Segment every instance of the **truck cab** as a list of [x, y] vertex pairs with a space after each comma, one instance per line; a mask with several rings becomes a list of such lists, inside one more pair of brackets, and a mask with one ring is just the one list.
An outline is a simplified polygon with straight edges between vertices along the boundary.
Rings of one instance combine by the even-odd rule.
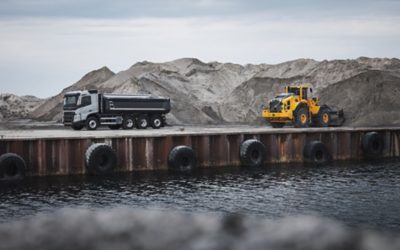
[[99, 113], [98, 106], [99, 108], [98, 101], [98, 95], [97, 91], [89, 91], [85, 90], [83, 91], [76, 91], [68, 92], [64, 95], [63, 108], [64, 111], [63, 122], [65, 126], [71, 126], [74, 128], [82, 128], [85, 126], [85, 122], [90, 115]]

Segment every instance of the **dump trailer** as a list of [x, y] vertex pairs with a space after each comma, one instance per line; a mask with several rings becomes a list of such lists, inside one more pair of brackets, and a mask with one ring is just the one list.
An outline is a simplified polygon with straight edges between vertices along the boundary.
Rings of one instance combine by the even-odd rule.
[[95, 130], [100, 126], [107, 126], [111, 129], [132, 129], [135, 127], [139, 129], [144, 129], [150, 126], [156, 129], [165, 126], [166, 122], [165, 114], [171, 111], [170, 99], [163, 97], [157, 97], [149, 95], [131, 95], [109, 94], [101, 94], [96, 90], [73, 91], [65, 93], [64, 97], [63, 114], [63, 125], [70, 126], [75, 130], [80, 130], [85, 127], [89, 130]]
[[312, 126], [318, 127], [341, 126], [345, 121], [343, 109], [339, 109], [325, 104], [320, 106], [318, 97], [309, 98], [308, 90], [312, 93], [312, 88], [305, 86], [285, 86], [285, 92], [278, 95], [270, 101], [268, 106], [264, 107], [262, 113], [262, 117], [266, 119], [274, 128], [280, 128], [289, 123], [293, 124], [296, 127], [302, 128]]

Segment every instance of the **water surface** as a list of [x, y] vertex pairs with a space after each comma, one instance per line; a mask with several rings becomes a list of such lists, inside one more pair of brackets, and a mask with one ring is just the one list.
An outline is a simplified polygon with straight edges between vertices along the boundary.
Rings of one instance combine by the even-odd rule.
[[28, 218], [39, 213], [53, 212], [61, 208], [75, 208], [104, 209], [123, 206], [134, 208], [146, 208], [218, 214], [236, 212], [273, 219], [289, 215], [306, 214], [318, 215], [338, 220], [350, 226], [396, 231], [400, 231], [400, 161], [371, 163], [336, 163], [325, 167], [289, 166], [267, 166], [258, 169], [230, 168], [201, 170], [191, 174], [179, 174], [166, 172], [155, 172], [120, 174], [108, 177], [92, 177], [88, 176], [29, 178], [18, 184], [8, 185], [0, 184], [0, 222], [7, 222]]

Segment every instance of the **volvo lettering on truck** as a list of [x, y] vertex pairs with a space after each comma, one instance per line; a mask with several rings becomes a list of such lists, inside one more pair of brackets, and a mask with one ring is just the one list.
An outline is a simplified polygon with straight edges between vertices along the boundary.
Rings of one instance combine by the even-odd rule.
[[75, 130], [80, 130], [85, 127], [89, 130], [95, 130], [100, 126], [107, 126], [111, 129], [132, 129], [135, 127], [139, 129], [144, 129], [150, 126], [157, 129], [166, 125], [166, 120], [165, 115], [171, 110], [170, 99], [163, 97], [157, 97], [149, 95], [133, 95], [111, 94], [101, 94], [96, 90], [73, 91], [65, 93], [63, 107], [63, 125], [70, 126]]

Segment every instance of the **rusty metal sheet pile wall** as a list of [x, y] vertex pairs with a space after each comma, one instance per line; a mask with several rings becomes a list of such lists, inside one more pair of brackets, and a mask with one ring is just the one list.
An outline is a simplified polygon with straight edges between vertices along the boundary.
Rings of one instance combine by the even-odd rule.
[[[363, 136], [367, 131], [353, 131], [325, 131], [294, 133], [263, 133], [253, 134], [249, 133], [213, 134], [206, 135], [198, 134], [171, 135], [152, 137], [87, 138], [41, 139], [11, 140], [0, 140], [0, 154], [11, 152], [20, 155], [26, 162], [28, 167], [27, 174], [36, 176], [81, 174], [86, 173], [85, 164], [85, 151], [92, 143], [105, 143], [111, 146], [117, 154], [118, 164], [116, 171], [128, 171], [168, 169], [168, 156], [171, 149], [176, 146], [183, 145], [191, 146], [196, 154], [199, 166], [206, 167], [240, 166], [239, 149], [241, 144], [245, 139], [259, 139], [266, 146], [266, 156], [265, 163], [280, 163], [303, 162], [303, 147], [307, 142], [318, 140], [325, 144], [333, 160], [359, 160], [364, 157], [361, 146]], [[400, 130], [379, 130], [384, 139], [383, 157], [400, 157]]]

